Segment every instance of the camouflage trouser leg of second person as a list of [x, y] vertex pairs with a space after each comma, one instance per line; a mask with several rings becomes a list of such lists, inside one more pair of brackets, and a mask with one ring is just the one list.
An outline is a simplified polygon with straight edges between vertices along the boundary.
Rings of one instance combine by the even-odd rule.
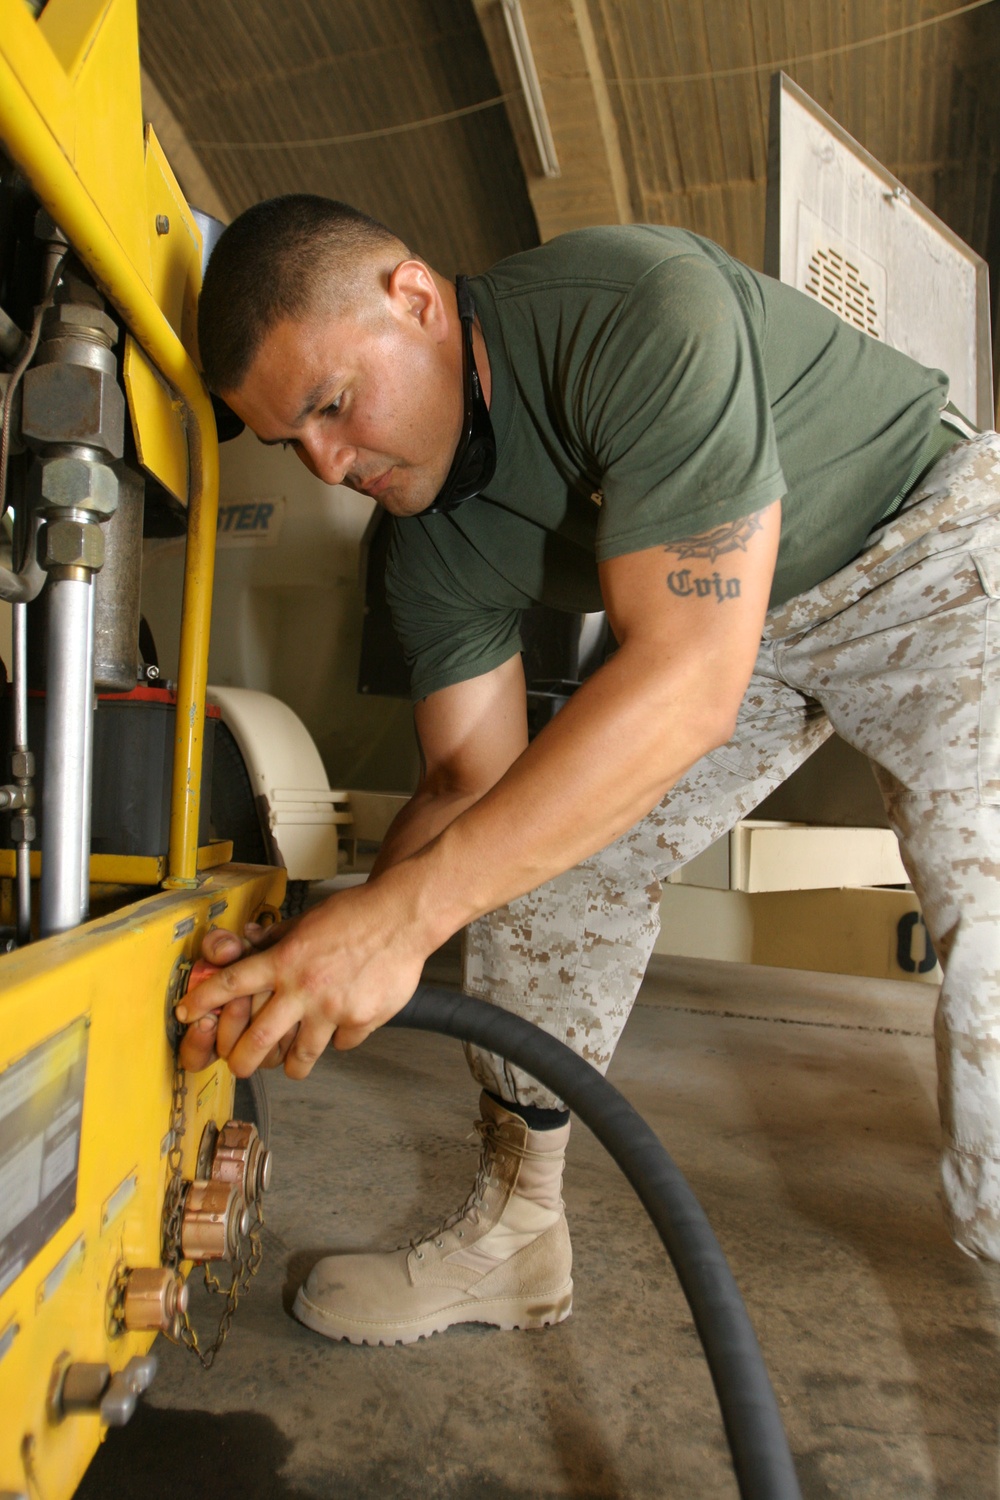
[[[1000, 438], [988, 433], [944, 457], [860, 557], [820, 585], [773, 611], [732, 742], [700, 761], [654, 811], [623, 837], [576, 869], [469, 927], [466, 945], [465, 988], [535, 1021], [605, 1070], [627, 1017], [658, 930], [659, 881], [745, 815], [817, 747], [833, 727], [872, 760], [890, 817], [946, 974], [936, 1027], [944, 1148], [943, 1177], [952, 1232], [963, 1247], [1000, 1260], [1000, 646]], [[551, 1106], [556, 1102], [544, 1089], [497, 1058], [469, 1048], [470, 1064], [480, 1084], [504, 1096]]]

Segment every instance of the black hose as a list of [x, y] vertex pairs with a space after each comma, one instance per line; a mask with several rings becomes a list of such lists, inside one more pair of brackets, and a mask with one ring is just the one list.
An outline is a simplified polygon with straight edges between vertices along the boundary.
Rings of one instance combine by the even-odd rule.
[[650, 1128], [627, 1100], [588, 1063], [538, 1027], [493, 1005], [456, 992], [423, 985], [389, 1025], [442, 1033], [498, 1054], [523, 1069], [560, 1097], [603, 1144], [637, 1193], [667, 1250], [692, 1312], [716, 1390], [741, 1496], [746, 1500], [801, 1500], [801, 1493], [763, 1357], [736, 1283], [705, 1215], [686, 1180]]

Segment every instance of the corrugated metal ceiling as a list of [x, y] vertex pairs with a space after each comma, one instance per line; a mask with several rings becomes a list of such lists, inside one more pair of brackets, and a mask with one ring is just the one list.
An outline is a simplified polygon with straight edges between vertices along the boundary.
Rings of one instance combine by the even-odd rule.
[[751, 263], [762, 263], [769, 74], [779, 65], [997, 269], [1000, 221], [1000, 9], [996, 3], [960, 6], [948, 0], [522, 0], [563, 167], [562, 180], [541, 179], [495, 0], [170, 0], [140, 0], [143, 64], [179, 121], [230, 213], [273, 193], [301, 189], [346, 198], [382, 218], [445, 273], [476, 269], [573, 223], [618, 216], [678, 223], [708, 234]]
[[[499, 92], [476, 16], [467, 0], [223, 0], [217, 4], [200, 0], [143, 1], [139, 6], [142, 62], [181, 125], [231, 214], [282, 191], [309, 191], [345, 199], [389, 223], [404, 240], [446, 272], [480, 269], [498, 257], [537, 242], [537, 233], [517, 154], [501, 103], [454, 118], [455, 112], [497, 97]], [[407, 127], [443, 114], [451, 119], [413, 129]]]
[[627, 168], [633, 211], [638, 218], [681, 223], [721, 241], [736, 254], [759, 265], [762, 248], [769, 81], [777, 63], [828, 112], [982, 254], [988, 243], [990, 209], [1000, 157], [1000, 12], [994, 4], [929, 26], [926, 22], [956, 9], [954, 3], [922, 3], [918, 0], [796, 0], [706, 0], [698, 5], [686, 0], [588, 0]]

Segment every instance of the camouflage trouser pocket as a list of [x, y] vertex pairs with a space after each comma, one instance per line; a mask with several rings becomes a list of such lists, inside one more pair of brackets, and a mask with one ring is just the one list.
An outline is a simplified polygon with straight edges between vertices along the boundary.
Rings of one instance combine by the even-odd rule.
[[978, 763], [979, 796], [982, 803], [1000, 806], [1000, 545], [974, 553], [973, 558], [984, 590], [988, 597], [985, 622], [983, 670], [980, 705]]

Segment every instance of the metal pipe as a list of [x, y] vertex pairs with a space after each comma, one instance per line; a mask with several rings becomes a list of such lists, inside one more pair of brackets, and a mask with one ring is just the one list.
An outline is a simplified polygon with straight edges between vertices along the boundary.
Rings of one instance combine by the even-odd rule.
[[[167, 886], [187, 886], [196, 884], [204, 736], [205, 704], [208, 682], [208, 660], [218, 514], [218, 447], [211, 404], [207, 404], [212, 423], [207, 432], [200, 420], [189, 420], [187, 429], [192, 487], [189, 499], [177, 695]], [[194, 488], [194, 476], [200, 473], [205, 481], [199, 489]]]
[[81, 830], [86, 830], [88, 848], [91, 794], [88, 747], [93, 707], [93, 582], [88, 578], [51, 578], [48, 590], [46, 724], [41, 883], [41, 932], [44, 937], [76, 927], [86, 909], [87, 891], [81, 856]]
[[88, 589], [90, 600], [87, 615], [86, 665], [84, 684], [87, 690], [86, 701], [82, 714], [83, 734], [83, 765], [82, 782], [84, 793], [81, 811], [79, 838], [79, 922], [85, 922], [89, 913], [91, 824], [92, 817], [93, 755], [94, 721], [96, 707], [94, 672], [96, 629], [96, 601], [97, 575], [91, 575]]
[[[0, 132], [8, 155], [14, 160], [47, 210], [53, 214], [77, 253], [159, 371], [176, 392], [182, 405], [189, 446], [189, 521], [181, 634], [172, 795], [168, 884], [189, 885], [196, 883], [205, 702], [218, 501], [218, 450], [213, 409], [200, 375], [139, 271], [132, 265], [116, 236], [81, 180], [14, 65], [15, 50], [0, 37]], [[4, 19], [11, 36], [18, 29], [16, 10]]]
[[95, 643], [94, 674], [96, 691], [126, 692], [135, 688], [137, 678], [144, 487], [142, 475], [127, 463], [120, 466], [117, 509], [103, 524], [105, 543], [105, 562], [95, 577]]
[[[15, 755], [29, 756], [28, 724], [27, 655], [27, 606], [23, 603], [15, 603], [12, 610], [13, 720], [13, 735]], [[16, 921], [17, 943], [22, 946], [30, 941], [31, 923], [30, 841], [25, 837], [18, 841], [16, 851]], [[31, 777], [26, 773], [26, 779], [30, 785]]]

